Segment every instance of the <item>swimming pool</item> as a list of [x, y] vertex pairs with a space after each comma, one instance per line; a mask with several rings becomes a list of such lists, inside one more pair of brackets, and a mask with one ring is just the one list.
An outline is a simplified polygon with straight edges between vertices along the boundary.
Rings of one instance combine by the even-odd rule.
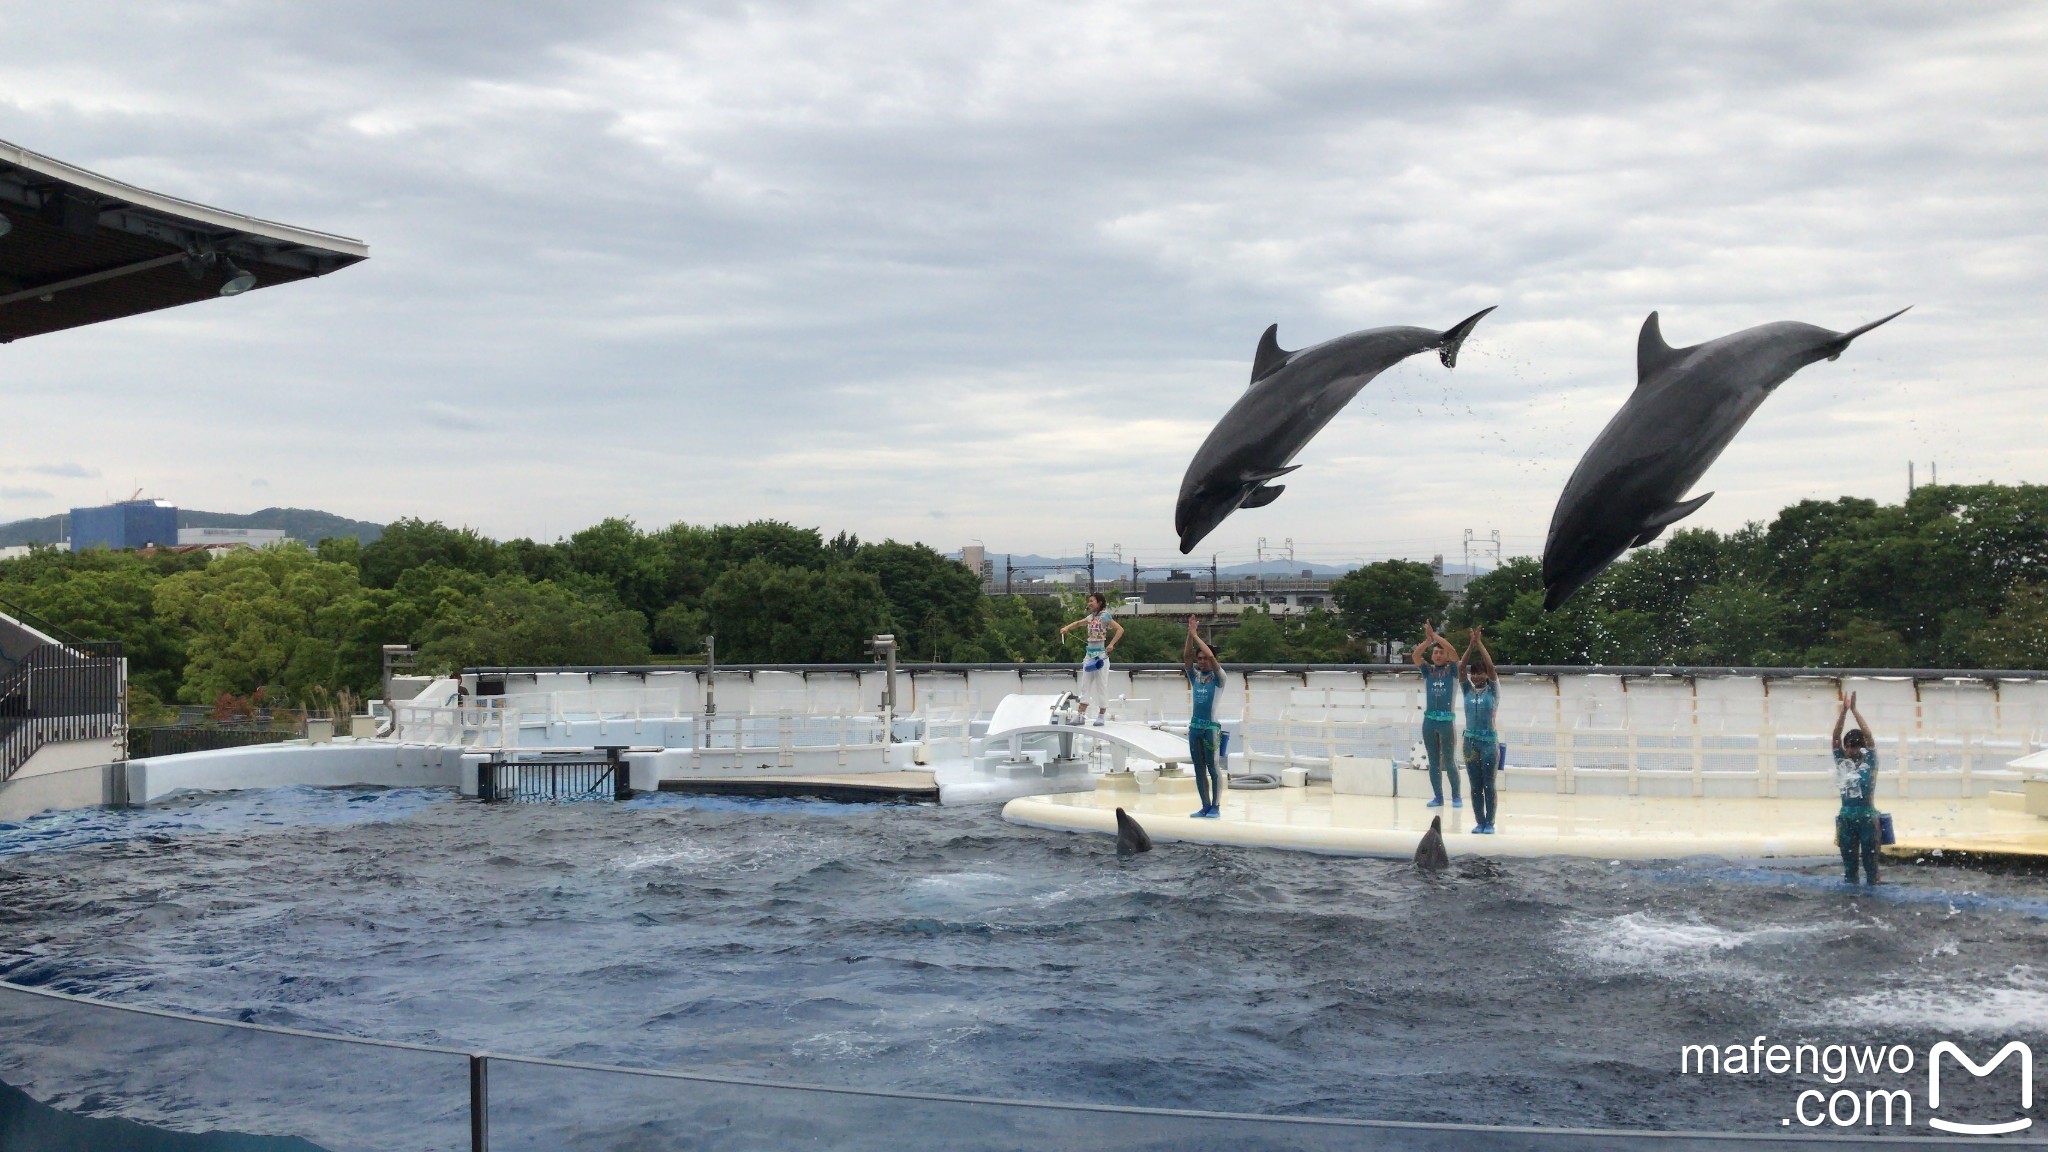
[[[1520, 1125], [1775, 1131], [1790, 1102], [1783, 1086], [1677, 1075], [1680, 1045], [1747, 1043], [1753, 1035], [1926, 1047], [1939, 1038], [2030, 1036], [2048, 1022], [2048, 985], [2036, 967], [2048, 929], [2048, 883], [2037, 877], [1902, 866], [1874, 893], [1844, 891], [1827, 868], [1767, 868], [1724, 862], [1463, 861], [1442, 878], [1394, 862], [1176, 844], [1121, 862], [1108, 842], [1006, 826], [993, 811], [645, 796], [622, 805], [484, 806], [438, 790], [283, 790], [180, 798], [150, 809], [55, 813], [0, 832], [0, 979], [125, 1003], [310, 1030], [583, 1061], [845, 1086], [1244, 1112]], [[1950, 1091], [1966, 1105], [1989, 1081]]]

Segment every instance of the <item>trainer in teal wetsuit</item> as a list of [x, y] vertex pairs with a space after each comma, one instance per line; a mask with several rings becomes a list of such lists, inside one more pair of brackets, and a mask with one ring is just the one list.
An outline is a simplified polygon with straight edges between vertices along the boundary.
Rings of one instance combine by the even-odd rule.
[[1425, 710], [1423, 724], [1423, 738], [1428, 757], [1433, 799], [1426, 806], [1441, 807], [1443, 799], [1442, 777], [1448, 774], [1453, 807], [1463, 807], [1455, 758], [1455, 719], [1453, 711], [1458, 670], [1455, 649], [1426, 622], [1426, 638], [1415, 650], [1413, 657], [1423, 677], [1425, 686]]
[[1470, 633], [1466, 650], [1460, 662], [1465, 718], [1463, 753], [1471, 789], [1476, 834], [1492, 834], [1497, 811], [1497, 776], [1501, 758], [1495, 722], [1498, 704], [1498, 678], [1492, 659], [1483, 642], [1481, 628], [1475, 625]]
[[[1855, 707], [1853, 692], [1842, 706], [1833, 735], [1835, 772], [1841, 804], [1836, 820], [1836, 837], [1843, 863], [1846, 883], [1856, 884], [1860, 865], [1866, 885], [1878, 883], [1879, 825], [1874, 800], [1878, 760], [1867, 725]], [[1858, 726], [1844, 733], [1844, 718], [1853, 712]]]
[[1214, 711], [1224, 677], [1213, 653], [1197, 633], [1195, 618], [1189, 617], [1189, 637], [1184, 644], [1184, 671], [1191, 689], [1191, 709], [1188, 732], [1192, 765], [1202, 806], [1193, 818], [1218, 818], [1223, 787], [1221, 770], [1218, 763], [1221, 733]]

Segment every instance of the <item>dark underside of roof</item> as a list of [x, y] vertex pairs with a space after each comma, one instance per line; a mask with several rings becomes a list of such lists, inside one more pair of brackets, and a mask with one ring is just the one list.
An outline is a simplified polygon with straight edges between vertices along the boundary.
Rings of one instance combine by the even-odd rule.
[[0, 343], [188, 303], [218, 299], [232, 263], [255, 275], [257, 289], [316, 276], [357, 261], [359, 256], [320, 250], [234, 229], [176, 217], [161, 210], [123, 203], [0, 163], [0, 213], [11, 227], [0, 238]]

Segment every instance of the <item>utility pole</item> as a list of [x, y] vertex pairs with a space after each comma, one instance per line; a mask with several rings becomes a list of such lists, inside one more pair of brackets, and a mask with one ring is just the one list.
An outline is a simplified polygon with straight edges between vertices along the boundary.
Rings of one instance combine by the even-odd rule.
[[1915, 488], [1915, 463], [1909, 460], [1908, 465], [1908, 493], [1910, 497]]
[[1212, 619], [1220, 615], [1219, 596], [1217, 555], [1213, 553], [1210, 566], [1211, 580], [1211, 611]]
[[1256, 550], [1258, 581], [1258, 590], [1262, 600], [1266, 591], [1265, 580], [1265, 569], [1266, 537], [1257, 538]]
[[1088, 579], [1088, 592], [1093, 595], [1096, 591], [1095, 562], [1095, 545], [1090, 541], [1086, 546], [1086, 560]]
[[1004, 594], [1008, 596], [1012, 595], [1012, 555], [1006, 553], [1004, 571]]

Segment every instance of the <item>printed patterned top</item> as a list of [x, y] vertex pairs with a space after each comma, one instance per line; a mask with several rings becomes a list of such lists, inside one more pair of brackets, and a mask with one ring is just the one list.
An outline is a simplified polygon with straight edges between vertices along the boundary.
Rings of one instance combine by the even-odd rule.
[[1864, 814], [1875, 812], [1873, 806], [1877, 766], [1877, 755], [1874, 749], [1864, 748], [1859, 756], [1850, 754], [1846, 749], [1837, 751], [1834, 758], [1835, 775], [1843, 813]]
[[1454, 721], [1453, 709], [1458, 670], [1455, 662], [1446, 662], [1438, 665], [1425, 664], [1420, 667], [1425, 683], [1425, 721]]

